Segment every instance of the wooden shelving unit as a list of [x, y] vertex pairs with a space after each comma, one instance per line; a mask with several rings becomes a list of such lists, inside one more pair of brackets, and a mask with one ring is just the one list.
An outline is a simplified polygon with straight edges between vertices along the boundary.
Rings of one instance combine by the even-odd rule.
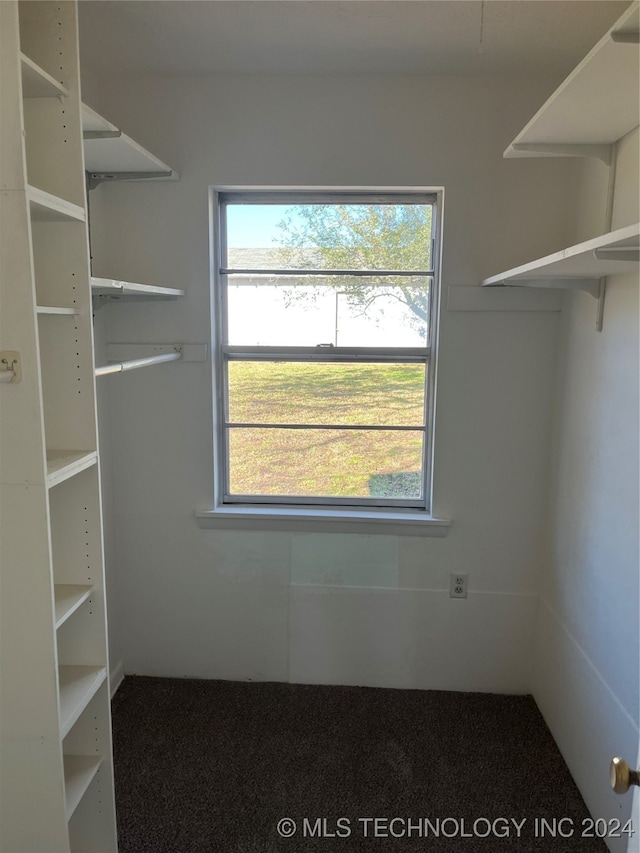
[[20, 381], [2, 385], [0, 407], [0, 558], [2, 565], [0, 621], [2, 656], [0, 798], [0, 850], [24, 853], [117, 853], [113, 780], [106, 620], [91, 298], [79, 73], [77, 2], [53, 3], [43, 0], [6, 0], [0, 3], [0, 67], [3, 88], [0, 103], [0, 161], [3, 189], [0, 211], [0, 253], [2, 257], [0, 333], [4, 348], [19, 354]]
[[639, 125], [639, 88], [638, 69], [640, 45], [637, 40], [639, 25], [639, 4], [634, 3], [550, 97], [504, 152], [504, 157], [595, 156], [609, 163], [611, 146]]

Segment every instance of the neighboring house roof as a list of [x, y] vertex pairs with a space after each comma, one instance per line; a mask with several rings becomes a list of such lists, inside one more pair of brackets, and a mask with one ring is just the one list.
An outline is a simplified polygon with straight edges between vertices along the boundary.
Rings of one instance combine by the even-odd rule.
[[227, 253], [227, 258], [228, 266], [239, 269], [272, 268], [277, 266], [278, 258], [278, 250], [266, 248], [228, 248]]
[[[244, 269], [280, 269], [283, 265], [281, 254], [281, 248], [227, 248], [227, 263], [229, 268]], [[295, 250], [296, 261], [300, 261], [304, 268], [312, 268], [316, 265], [321, 266], [320, 253], [312, 248]]]

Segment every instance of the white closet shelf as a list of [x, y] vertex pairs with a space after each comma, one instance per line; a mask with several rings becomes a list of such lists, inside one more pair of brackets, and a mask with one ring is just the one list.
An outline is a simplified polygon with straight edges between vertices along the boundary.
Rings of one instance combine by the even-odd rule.
[[150, 300], [154, 301], [175, 299], [184, 295], [185, 291], [181, 289], [156, 286], [107, 278], [91, 277], [91, 291], [93, 296], [106, 301], [133, 301]]
[[94, 588], [92, 585], [82, 585], [54, 584], [55, 608], [55, 625], [56, 629], [60, 627], [90, 596]]
[[85, 210], [80, 206], [42, 190], [32, 186], [27, 186], [27, 193], [32, 219], [38, 221], [44, 220], [85, 222]]
[[89, 107], [82, 104], [82, 127], [84, 140], [85, 168], [93, 180], [94, 185], [102, 181], [127, 180], [166, 180], [177, 179], [178, 175], [174, 170], [121, 131], [118, 127], [105, 119]]
[[63, 756], [64, 766], [66, 815], [68, 821], [69, 820], [94, 778], [102, 762], [102, 758], [98, 756], [72, 755]]
[[600, 279], [609, 275], [631, 271], [637, 271], [640, 254], [640, 225], [636, 223], [568, 248], [561, 251], [482, 280], [482, 286], [510, 285], [515, 286], [544, 287], [585, 290], [598, 299], [600, 295]]
[[635, 1], [550, 97], [504, 152], [504, 158], [559, 156], [596, 156], [608, 163], [610, 158], [610, 146], [636, 127], [640, 123], [638, 66], [640, 48], [637, 38], [639, 27], [639, 4]]
[[106, 668], [80, 665], [59, 666], [60, 712], [60, 727], [61, 739], [66, 736], [106, 678]]
[[47, 486], [52, 487], [90, 467], [97, 463], [97, 451], [59, 450], [47, 449]]
[[68, 89], [57, 81], [47, 72], [31, 59], [22, 52], [20, 56], [22, 85], [22, 94], [24, 98], [68, 97], [69, 94]]
[[46, 306], [38, 305], [36, 308], [37, 314], [42, 315], [57, 315], [74, 316], [80, 312], [77, 308], [73, 308], [57, 306]]

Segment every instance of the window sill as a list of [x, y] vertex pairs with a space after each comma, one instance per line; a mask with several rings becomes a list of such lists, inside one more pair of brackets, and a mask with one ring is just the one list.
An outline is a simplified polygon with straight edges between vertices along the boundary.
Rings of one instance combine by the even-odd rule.
[[210, 510], [196, 510], [197, 524], [202, 528], [241, 530], [266, 530], [270, 531], [356, 533], [432, 537], [445, 537], [452, 521], [435, 518], [421, 511], [359, 510], [313, 508], [295, 508], [240, 506], [225, 506]]

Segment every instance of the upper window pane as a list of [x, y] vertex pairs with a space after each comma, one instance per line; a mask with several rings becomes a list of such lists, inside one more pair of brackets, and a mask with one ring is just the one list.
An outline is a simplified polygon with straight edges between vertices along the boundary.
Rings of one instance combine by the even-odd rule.
[[238, 204], [228, 203], [226, 209], [227, 260], [222, 265], [232, 269], [279, 269], [429, 271], [432, 267], [432, 204]]

